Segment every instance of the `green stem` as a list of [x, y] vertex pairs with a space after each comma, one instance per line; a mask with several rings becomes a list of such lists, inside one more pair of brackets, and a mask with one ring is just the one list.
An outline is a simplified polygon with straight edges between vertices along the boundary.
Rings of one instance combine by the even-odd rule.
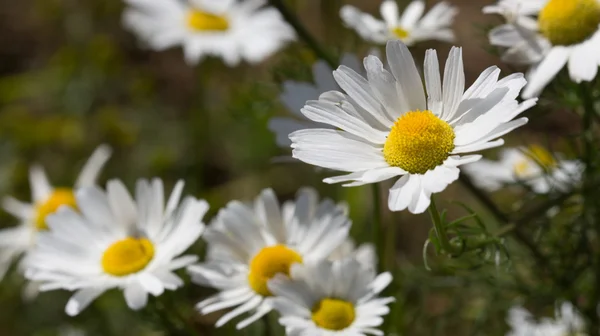
[[372, 208], [373, 215], [372, 228], [371, 226], [372, 234], [372, 242], [376, 245], [378, 260], [378, 270], [382, 270], [385, 269], [385, 255], [385, 244], [380, 240], [384, 239], [382, 234], [383, 228], [382, 229], [381, 210], [381, 206], [380, 191], [379, 184], [375, 183], [372, 186], [373, 210]]
[[441, 245], [442, 251], [449, 254], [453, 254], [457, 252], [455, 247], [450, 242], [447, 235], [444, 224], [441, 219], [433, 195], [431, 197], [431, 203], [428, 209], [429, 213], [431, 217], [436, 235]]
[[269, 3], [279, 11], [287, 22], [293, 27], [300, 39], [302, 39], [316, 55], [316, 56], [325, 61], [329, 64], [331, 68], [335, 69], [338, 67], [338, 63], [335, 58], [330, 55], [308, 31], [293, 12], [288, 9], [282, 0], [269, 0]]

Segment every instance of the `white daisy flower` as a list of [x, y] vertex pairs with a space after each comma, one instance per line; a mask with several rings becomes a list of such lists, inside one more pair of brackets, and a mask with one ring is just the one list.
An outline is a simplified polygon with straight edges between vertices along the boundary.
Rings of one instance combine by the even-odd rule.
[[251, 311], [251, 315], [237, 324], [237, 329], [242, 329], [271, 311], [272, 294], [266, 282], [278, 273], [288, 274], [292, 264], [297, 263], [311, 264], [327, 258], [346, 238], [351, 225], [343, 206], [338, 206], [328, 199], [319, 202], [317, 193], [312, 189], [303, 189], [299, 191], [295, 202], [289, 201], [280, 206], [272, 189], [265, 189], [251, 206], [237, 201], [230, 202], [227, 207], [221, 210], [204, 235], [204, 239], [208, 245], [206, 261], [188, 268], [194, 282], [221, 290], [217, 294], [201, 302], [197, 306], [201, 313], [205, 314], [224, 309], [236, 307], [218, 320], [215, 326], [219, 327], [236, 317]]
[[508, 323], [512, 329], [506, 336], [559, 336], [572, 335], [585, 336], [584, 329], [584, 324], [583, 320], [573, 306], [569, 303], [562, 303], [559, 309], [556, 310], [554, 319], [546, 318], [536, 321], [528, 311], [521, 307], [514, 307], [509, 310]]
[[533, 145], [526, 148], [509, 148], [501, 151], [499, 160], [495, 161], [483, 159], [465, 166], [465, 170], [477, 185], [490, 191], [495, 191], [508, 184], [513, 184], [521, 181], [530, 186], [535, 193], [546, 194], [553, 190], [567, 191], [580, 180], [583, 170], [583, 166], [578, 160], [565, 160], [560, 158], [560, 154], [551, 154], [544, 148], [538, 145]]
[[387, 45], [387, 58], [391, 72], [386, 71], [378, 57], [370, 56], [363, 61], [367, 72], [367, 80], [347, 67], [341, 66], [334, 73], [335, 80], [346, 93], [331, 91], [322, 94], [318, 101], [309, 101], [301, 112], [311, 120], [332, 125], [338, 129], [303, 129], [290, 134], [294, 157], [310, 164], [347, 172], [351, 174], [324, 179], [326, 183], [350, 182], [344, 186], [355, 186], [378, 182], [399, 176], [402, 176], [391, 189], [388, 204], [392, 211], [407, 209], [413, 213], [422, 213], [429, 207], [431, 194], [440, 192], [460, 176], [458, 166], [479, 160], [481, 156], [467, 154], [503, 145], [503, 139], [495, 140], [527, 122], [526, 118], [513, 119], [535, 104], [535, 98], [520, 104], [515, 99], [526, 82], [522, 74], [514, 74], [498, 81], [500, 70], [496, 67], [487, 68], [468, 90], [464, 91], [465, 83], [461, 48], [453, 48], [446, 63], [443, 82], [440, 77], [437, 55], [434, 50], [428, 50], [425, 59], [425, 83], [428, 98], [423, 90], [423, 85], [412, 56], [405, 45], [399, 41], [390, 41]]
[[509, 63], [531, 65], [527, 77], [529, 82], [523, 93], [524, 98], [536, 96], [547, 86], [560, 70], [567, 66], [571, 79], [575, 82], [592, 81], [596, 76], [600, 62], [600, 1], [596, 0], [500, 0], [498, 4], [484, 8], [484, 12], [503, 14], [509, 22], [494, 29], [490, 33], [490, 44], [508, 49], [503, 55], [503, 60]]
[[[276, 142], [278, 146], [289, 149], [291, 142], [289, 138], [289, 134], [294, 131], [305, 128], [327, 127], [326, 125], [315, 123], [307, 119], [300, 112], [301, 109], [308, 100], [316, 99], [322, 92], [340, 89], [332, 75], [333, 69], [328, 65], [326, 61], [320, 60], [312, 66], [312, 71], [314, 83], [299, 82], [288, 80], [283, 83], [283, 91], [280, 96], [280, 100], [293, 115], [293, 117], [275, 117], [270, 120], [268, 126], [271, 131], [276, 134]], [[345, 54], [340, 63], [356, 71], [360, 70], [360, 63], [356, 55], [350, 54]]]
[[290, 278], [279, 275], [268, 282], [269, 288], [276, 296], [272, 301], [272, 305], [281, 315], [279, 321], [286, 329], [286, 334], [292, 336], [296, 335], [327, 336], [339, 335], [344, 336], [385, 335], [376, 328], [383, 323], [383, 316], [389, 313], [388, 304], [395, 300], [391, 297], [381, 298], [377, 297], [389, 284], [393, 277], [388, 273], [384, 273], [377, 276], [371, 272], [364, 272], [360, 266], [359, 262], [351, 258], [332, 262], [324, 261], [314, 265], [293, 265], [290, 274]]
[[376, 250], [374, 245], [370, 243], [364, 243], [358, 246], [356, 244], [352, 238], [348, 237], [344, 243], [342, 244], [331, 253], [328, 259], [332, 261], [350, 258], [354, 259], [359, 262], [364, 269], [373, 270], [377, 270], [377, 262], [378, 260]]
[[100, 295], [109, 289], [116, 288], [122, 289], [128, 306], [132, 309], [140, 309], [146, 305], [148, 293], [158, 297], [165, 290], [174, 290], [184, 284], [174, 271], [193, 263], [198, 259], [191, 255], [179, 256], [195, 242], [204, 230], [202, 219], [209, 206], [205, 201], [188, 196], [179, 204], [184, 183], [178, 181], [165, 206], [162, 180], [157, 179], [151, 181], [139, 180], [136, 185], [135, 202], [121, 181], [113, 180], [108, 182], [106, 192], [96, 187], [83, 188], [75, 193], [79, 212], [65, 206], [47, 219], [49, 230], [39, 234], [38, 245], [25, 262], [28, 268], [26, 274], [28, 278], [42, 283], [40, 290], [44, 291], [60, 289], [76, 291], [67, 304], [65, 309], [67, 314], [73, 316], [78, 314]]
[[267, 1], [260, 0], [125, 0], [131, 7], [124, 12], [124, 25], [133, 31], [154, 50], [162, 50], [179, 45], [183, 47], [185, 59], [190, 64], [196, 64], [206, 56], [220, 56], [228, 66], [235, 66], [243, 60], [252, 63], [257, 63], [272, 55], [286, 43], [295, 39], [295, 33], [275, 8], [263, 7]]
[[400, 17], [398, 6], [395, 0], [384, 0], [381, 5], [380, 10], [383, 21], [375, 18], [369, 14], [363, 12], [351, 5], [346, 5], [341, 8], [340, 15], [345, 24], [356, 31], [362, 38], [370, 42], [382, 44], [389, 40], [399, 39], [409, 46], [421, 41], [436, 40], [452, 43], [455, 39], [451, 26], [458, 11], [456, 7], [450, 5], [446, 2], [438, 2], [424, 17], [425, 1], [417, 0], [411, 2]]
[[47, 230], [46, 217], [54, 212], [63, 205], [77, 208], [73, 190], [83, 187], [94, 186], [101, 170], [111, 155], [111, 149], [104, 145], [97, 148], [85, 164], [75, 183], [73, 188], [61, 187], [54, 187], [50, 184], [43, 168], [37, 165], [31, 167], [29, 174], [30, 187], [32, 191], [32, 203], [26, 203], [19, 201], [12, 197], [5, 197], [2, 202], [2, 206], [6, 211], [20, 220], [20, 224], [15, 227], [11, 227], [0, 230], [0, 280], [13, 261], [34, 247], [36, 240], [37, 232]]

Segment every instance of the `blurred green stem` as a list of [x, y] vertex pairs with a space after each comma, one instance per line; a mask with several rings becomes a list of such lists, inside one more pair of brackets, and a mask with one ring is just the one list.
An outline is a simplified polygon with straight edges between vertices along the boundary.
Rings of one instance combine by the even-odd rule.
[[386, 238], [382, 235], [383, 230], [381, 216], [381, 198], [380, 188], [378, 183], [374, 183], [372, 186], [373, 211], [372, 232], [372, 242], [376, 245], [378, 261], [378, 268], [381, 272], [381, 270], [385, 269], [386, 263], [385, 259], [386, 255], [385, 242], [381, 240]]
[[434, 196], [432, 194], [431, 199], [431, 203], [428, 209], [430, 215], [436, 235], [441, 246], [442, 251], [451, 255], [457, 252], [455, 247], [450, 242], [447, 235], [444, 224], [441, 219], [439, 212], [436, 205]]
[[296, 15], [285, 5], [283, 0], [269, 0], [269, 3], [279, 11], [287, 22], [293, 27], [300, 39], [304, 41], [315, 54], [319, 58], [325, 61], [334, 69], [338, 67], [336, 59], [329, 54], [310, 33], [300, 21]]

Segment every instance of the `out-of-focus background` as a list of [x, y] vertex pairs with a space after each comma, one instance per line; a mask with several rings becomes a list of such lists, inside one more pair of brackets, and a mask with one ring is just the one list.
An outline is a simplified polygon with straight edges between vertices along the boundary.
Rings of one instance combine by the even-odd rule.
[[[28, 167], [34, 163], [43, 164], [54, 185], [71, 185], [84, 162], [96, 146], [107, 142], [115, 151], [102, 176], [102, 183], [111, 178], [122, 178], [131, 189], [136, 178], [158, 176], [166, 180], [169, 189], [178, 178], [186, 181], [186, 192], [207, 199], [211, 205], [210, 217], [230, 199], [251, 200], [262, 188], [273, 187], [282, 199], [291, 198], [300, 186], [314, 186], [327, 196], [348, 202], [355, 225], [353, 234], [359, 242], [367, 241], [372, 199], [369, 187], [343, 188], [320, 183], [330, 172], [320, 171], [301, 163], [274, 163], [273, 158], [290, 154], [275, 145], [274, 136], [267, 128], [268, 118], [290, 114], [278, 100], [281, 83], [288, 79], [311, 81], [310, 66], [315, 60], [314, 55], [300, 42], [293, 44], [258, 66], [243, 65], [230, 69], [217, 59], [208, 59], [196, 67], [186, 65], [179, 48], [161, 52], [145, 50], [134, 36], [121, 26], [121, 15], [124, 5], [121, 0], [0, 0], [0, 195], [13, 195], [22, 200], [31, 200], [27, 177]], [[478, 291], [438, 274], [433, 281], [423, 269], [422, 250], [430, 225], [428, 217], [385, 211], [386, 221], [398, 226], [398, 257], [406, 274], [405, 302], [398, 302], [393, 312], [413, 335], [504, 335], [504, 315], [509, 305], [486, 305], [502, 296], [502, 291]], [[151, 335], [152, 324], [136, 322], [140, 315], [126, 309], [121, 292], [112, 291], [77, 318], [68, 318], [63, 311], [68, 292], [43, 293], [34, 300], [23, 300], [23, 282], [18, 272], [11, 272], [0, 284], [0, 335], [55, 335], [69, 327], [83, 328], [91, 335]], [[371, 47], [341, 25], [338, 14], [339, 7], [346, 2], [376, 14], [381, 1], [298, 0], [289, 2], [313, 34], [334, 53], [355, 52], [362, 56]], [[471, 83], [482, 70], [501, 61], [487, 43], [486, 31], [501, 21], [498, 17], [481, 15], [481, 8], [493, 1], [475, 0], [449, 0], [461, 9], [454, 27], [458, 37], [456, 44], [463, 47], [467, 82]], [[554, 136], [570, 134], [568, 115], [545, 111], [546, 118], [535, 122], [509, 139], [513, 145], [532, 140], [546, 142]], [[258, 335], [260, 326], [233, 333], [230, 326], [215, 332], [211, 326], [216, 316], [196, 317], [193, 321], [202, 335]], [[183, 313], [190, 314], [193, 304], [211, 292], [193, 285], [170, 295], [171, 299], [188, 304], [179, 306]], [[458, 200], [477, 208], [477, 204], [459, 184], [454, 184], [439, 199], [446, 201]], [[452, 45], [426, 42], [411, 49], [420, 63], [427, 48], [437, 48], [442, 61]], [[0, 216], [0, 228], [15, 225], [17, 220], [2, 212]], [[509, 208], [514, 195], [508, 194], [501, 201]], [[451, 207], [450, 214], [462, 215], [460, 208]], [[502, 66], [505, 74], [517, 70]]]

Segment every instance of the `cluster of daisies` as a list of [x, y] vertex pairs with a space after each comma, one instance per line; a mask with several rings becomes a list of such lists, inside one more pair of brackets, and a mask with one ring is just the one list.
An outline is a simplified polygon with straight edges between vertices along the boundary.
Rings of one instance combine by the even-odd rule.
[[[177, 182], [167, 198], [161, 179], [139, 180], [132, 195], [120, 180], [110, 180], [103, 189], [95, 180], [110, 156], [110, 149], [102, 145], [92, 154], [72, 188], [52, 187], [42, 168], [35, 166], [29, 171], [33, 203], [24, 203], [10, 197], [4, 199], [3, 208], [21, 220], [21, 225], [0, 231], [0, 274], [5, 273], [12, 261], [20, 258], [19, 269], [30, 280], [29, 293], [62, 289], [75, 292], [66, 305], [68, 315], [77, 315], [106, 290], [120, 288], [130, 309], [141, 309], [148, 303], [148, 295], [159, 296], [166, 290], [175, 290], [185, 283], [175, 271], [185, 268], [194, 283], [217, 289], [217, 293], [196, 304], [202, 314], [228, 309], [216, 323], [217, 327], [241, 316], [236, 327], [242, 329], [275, 309], [288, 335], [384, 335], [378, 330], [393, 298], [379, 296], [392, 280], [390, 273], [377, 273], [375, 253], [370, 245], [356, 247], [349, 237], [351, 224], [346, 207], [329, 199], [321, 200], [313, 189], [300, 189], [295, 200], [280, 203], [272, 189], [263, 190], [253, 202], [231, 201], [205, 226], [206, 201], [183, 195], [184, 182]], [[455, 41], [451, 26], [458, 9], [442, 1], [425, 13], [425, 1], [413, 1], [401, 14], [395, 0], [385, 0], [381, 5], [381, 20], [352, 6], [343, 6], [339, 14], [346, 25], [367, 41], [386, 45], [385, 61], [374, 55], [365, 58], [362, 67], [356, 56], [347, 53], [336, 70], [322, 60], [313, 66], [315, 83], [285, 82], [280, 100], [295, 114], [293, 118], [273, 118], [269, 124], [279, 145], [292, 148], [292, 158], [344, 174], [326, 178], [323, 182], [357, 186], [395, 179], [387, 200], [390, 211], [426, 212], [433, 196], [458, 179], [462, 165], [477, 185], [491, 191], [520, 182], [539, 194], [571, 188], [580, 178], [583, 165], [537, 145], [501, 150], [499, 161], [483, 160], [480, 151], [504, 145], [503, 136], [529, 122], [522, 114], [535, 105], [540, 92], [566, 64], [573, 82], [590, 81], [595, 77], [600, 60], [600, 4], [595, 0], [503, 0], [482, 10], [502, 15], [507, 22], [490, 32], [491, 43], [503, 49], [504, 61], [531, 67], [526, 75], [518, 73], [501, 78], [497, 66], [488, 68], [467, 88], [461, 48], [452, 47], [442, 71], [436, 50], [427, 50], [422, 67], [418, 66], [407, 46], [424, 40]], [[264, 60], [296, 36], [277, 9], [267, 6], [263, 0], [125, 0], [130, 7], [124, 13], [124, 25], [138, 34], [144, 44], [158, 51], [181, 44], [186, 61], [195, 64], [208, 55], [221, 57], [227, 65]], [[203, 261], [194, 255], [182, 255], [201, 238], [207, 246]], [[516, 307], [510, 320], [524, 327], [530, 315]], [[561, 316], [569, 315], [576, 329], [582, 324], [568, 308]]]
[[[147, 305], [149, 295], [159, 296], [166, 290], [175, 290], [185, 284], [176, 271], [185, 267], [195, 283], [217, 289], [218, 293], [198, 303], [196, 308], [204, 314], [233, 307], [216, 322], [220, 326], [241, 315], [248, 315], [236, 325], [241, 329], [275, 309], [281, 314], [281, 323], [291, 335], [298, 332], [343, 331], [352, 334], [375, 332], [393, 299], [378, 297], [393, 279], [389, 273], [375, 274], [376, 257], [370, 244], [356, 247], [348, 235], [351, 225], [346, 206], [328, 199], [320, 200], [315, 190], [307, 188], [299, 191], [295, 200], [280, 203], [272, 189], [266, 189], [252, 202], [231, 201], [207, 226], [202, 221], [209, 207], [206, 201], [183, 195], [184, 182], [178, 181], [169, 195], [165, 194], [162, 179], [137, 180], [133, 196], [120, 180], [109, 180], [104, 189], [96, 184], [96, 178], [110, 155], [110, 150], [102, 145], [94, 153], [84, 167], [73, 188], [53, 187], [40, 167], [32, 167], [30, 174], [33, 204], [24, 203], [9, 197], [4, 202], [5, 209], [21, 219], [21, 226], [0, 231], [0, 247], [4, 270], [12, 260], [21, 256], [20, 267], [26, 278], [41, 291], [62, 289], [74, 292], [64, 310], [71, 316], [77, 315], [105, 291], [117, 288], [123, 291], [126, 304], [136, 311]], [[198, 263], [198, 256], [183, 254], [202, 236], [208, 251], [203, 261]]]

